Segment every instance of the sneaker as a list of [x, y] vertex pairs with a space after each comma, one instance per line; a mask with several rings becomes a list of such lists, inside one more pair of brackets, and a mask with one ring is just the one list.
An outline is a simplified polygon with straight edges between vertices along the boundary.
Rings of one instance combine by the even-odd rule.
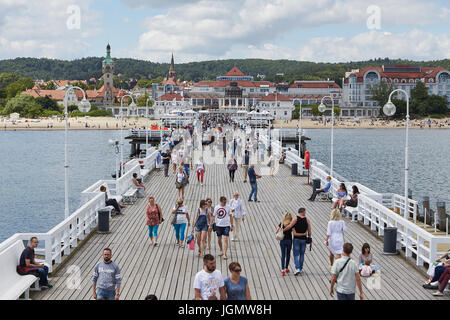
[[235, 239], [233, 238], [229, 239], [232, 241], [235, 241]]
[[443, 292], [437, 291], [433, 293], [433, 296], [442, 296], [445, 294], [441, 293]]
[[300, 274], [300, 270], [298, 269], [296, 269], [294, 273], [294, 276], [296, 276]]
[[283, 276], [285, 276], [285, 271], [283, 269], [281, 272], [282, 277]]
[[249, 199], [248, 198], [248, 202], [253, 202], [253, 200]]
[[45, 289], [49, 289], [53, 288], [53, 286], [49, 284], [45, 285], [43, 285], [39, 287]]
[[434, 281], [436, 282], [431, 282], [430, 285], [433, 286], [439, 286], [440, 285], [439, 281]]
[[289, 269], [285, 269], [286, 274], [287, 273], [290, 273], [290, 270]]
[[256, 200], [255, 201], [255, 202], [260, 203], [262, 201]]
[[299, 270], [299, 273], [302, 274], [303, 272], [303, 270]]

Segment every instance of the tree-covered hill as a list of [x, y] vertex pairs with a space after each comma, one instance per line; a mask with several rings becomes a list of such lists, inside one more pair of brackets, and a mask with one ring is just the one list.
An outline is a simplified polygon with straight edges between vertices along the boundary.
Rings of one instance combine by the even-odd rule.
[[[184, 80], [214, 80], [216, 76], [224, 74], [235, 65], [246, 74], [254, 76], [265, 75], [265, 80], [280, 82], [285, 81], [291, 82], [298, 79], [308, 80], [323, 79], [331, 79], [340, 83], [346, 71], [353, 69], [361, 69], [368, 66], [380, 66], [384, 64], [415, 64], [423, 66], [441, 66], [450, 70], [450, 59], [431, 61], [392, 60], [385, 58], [365, 61], [342, 63], [319, 63], [289, 60], [237, 59], [207, 61], [176, 64], [175, 69], [178, 77]], [[47, 80], [54, 79], [87, 80], [93, 77], [98, 79], [102, 74], [101, 68], [103, 57], [89, 57], [70, 61], [41, 58], [19, 58], [7, 60], [0, 60], [0, 73], [15, 73], [23, 77]], [[168, 63], [156, 63], [148, 61], [125, 58], [117, 58], [115, 68], [115, 74], [121, 73], [124, 78], [147, 79], [154, 79], [167, 75], [169, 67]], [[284, 76], [277, 76], [277, 74], [284, 74]]]

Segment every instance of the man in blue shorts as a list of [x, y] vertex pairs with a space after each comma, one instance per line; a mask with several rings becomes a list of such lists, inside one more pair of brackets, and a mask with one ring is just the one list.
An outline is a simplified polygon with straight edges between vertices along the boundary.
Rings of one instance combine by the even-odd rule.
[[[234, 209], [227, 205], [227, 201], [226, 197], [222, 196], [220, 198], [220, 203], [214, 209], [213, 217], [211, 219], [209, 229], [215, 220], [216, 226], [216, 233], [218, 238], [218, 242], [220, 250], [219, 256], [224, 256], [224, 259], [227, 259], [228, 240], [230, 231], [233, 231], [233, 221], [232, 212], [234, 212]], [[222, 236], [224, 236], [224, 247], [223, 249], [222, 242]]]

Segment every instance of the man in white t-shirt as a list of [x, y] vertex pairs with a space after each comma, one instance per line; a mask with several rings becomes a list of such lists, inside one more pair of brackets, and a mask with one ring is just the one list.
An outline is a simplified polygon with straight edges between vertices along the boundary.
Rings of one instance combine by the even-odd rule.
[[[230, 231], [233, 231], [233, 218], [232, 214], [235, 210], [230, 207], [231, 206], [226, 205], [227, 200], [225, 196], [220, 196], [220, 204], [215, 207], [213, 215], [210, 222], [210, 229], [213, 222], [217, 223], [216, 224], [216, 233], [218, 238], [218, 242], [220, 250], [219, 256], [223, 255], [225, 260], [227, 259], [228, 240]], [[222, 236], [224, 236], [224, 249], [222, 246]]]
[[203, 259], [204, 264], [204, 268], [196, 274], [194, 281], [195, 298], [200, 298], [203, 300], [208, 300], [212, 296], [218, 297], [218, 299], [220, 295], [220, 300], [225, 300], [225, 287], [221, 272], [218, 270], [216, 270], [216, 262], [214, 258], [211, 254], [206, 254]]

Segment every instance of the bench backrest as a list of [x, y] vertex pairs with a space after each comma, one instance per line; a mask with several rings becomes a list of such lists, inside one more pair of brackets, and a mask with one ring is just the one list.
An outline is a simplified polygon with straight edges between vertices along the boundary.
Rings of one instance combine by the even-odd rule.
[[5, 250], [0, 253], [0, 273], [2, 278], [1, 282], [9, 282], [8, 279], [12, 279], [17, 278], [18, 274], [16, 270], [19, 263], [20, 257], [25, 247], [21, 239], [16, 241], [16, 242]]

